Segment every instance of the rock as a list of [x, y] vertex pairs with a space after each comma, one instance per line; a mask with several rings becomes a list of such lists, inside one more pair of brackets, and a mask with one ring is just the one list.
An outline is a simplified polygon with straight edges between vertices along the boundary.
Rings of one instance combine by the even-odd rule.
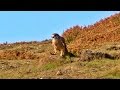
[[85, 61], [89, 61], [93, 59], [94, 58], [93, 53], [91, 50], [84, 50], [81, 52], [80, 59], [80, 60]]
[[57, 71], [56, 75], [62, 75], [62, 73], [59, 69], [59, 71]]

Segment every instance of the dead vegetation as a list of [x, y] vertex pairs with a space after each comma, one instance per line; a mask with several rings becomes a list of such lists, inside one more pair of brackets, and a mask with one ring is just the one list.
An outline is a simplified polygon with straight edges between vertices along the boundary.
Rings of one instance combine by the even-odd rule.
[[98, 48], [105, 45], [104, 44], [104, 43], [109, 42], [120, 42], [120, 13], [113, 15], [104, 19], [102, 19], [94, 24], [93, 25], [89, 25], [84, 27], [79, 26], [75, 26], [71, 28], [66, 30], [63, 34], [63, 36], [66, 40], [67, 41], [69, 50], [73, 53], [77, 55], [79, 55], [82, 49], [94, 49]]

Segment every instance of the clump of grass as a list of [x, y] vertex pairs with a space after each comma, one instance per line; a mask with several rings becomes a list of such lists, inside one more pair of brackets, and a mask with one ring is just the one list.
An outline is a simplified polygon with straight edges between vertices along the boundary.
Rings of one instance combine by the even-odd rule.
[[49, 70], [54, 69], [60, 66], [64, 65], [68, 63], [71, 63], [70, 57], [66, 56], [65, 58], [58, 58], [58, 60], [52, 60], [42, 65], [41, 70]]
[[42, 68], [42, 70], [48, 70], [55, 69], [57, 66], [57, 64], [53, 63], [49, 63], [45, 64]]
[[120, 77], [120, 72], [119, 65], [116, 67], [114, 67], [110, 70], [106, 71], [106, 74], [101, 77], [102, 78], [106, 78], [119, 79]]

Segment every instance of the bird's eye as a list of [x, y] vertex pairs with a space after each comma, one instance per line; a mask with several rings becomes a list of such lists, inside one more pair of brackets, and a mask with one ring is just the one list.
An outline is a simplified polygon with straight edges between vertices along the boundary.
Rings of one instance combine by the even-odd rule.
[[52, 38], [54, 38], [54, 35], [52, 35]]

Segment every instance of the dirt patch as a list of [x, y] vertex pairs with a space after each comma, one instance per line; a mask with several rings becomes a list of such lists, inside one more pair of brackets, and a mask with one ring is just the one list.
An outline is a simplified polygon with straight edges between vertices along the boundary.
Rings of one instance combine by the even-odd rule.
[[36, 55], [35, 55], [31, 52], [27, 51], [23, 51], [13, 50], [3, 50], [5, 51], [0, 51], [0, 59], [14, 60], [28, 59], [33, 59], [37, 58]]

